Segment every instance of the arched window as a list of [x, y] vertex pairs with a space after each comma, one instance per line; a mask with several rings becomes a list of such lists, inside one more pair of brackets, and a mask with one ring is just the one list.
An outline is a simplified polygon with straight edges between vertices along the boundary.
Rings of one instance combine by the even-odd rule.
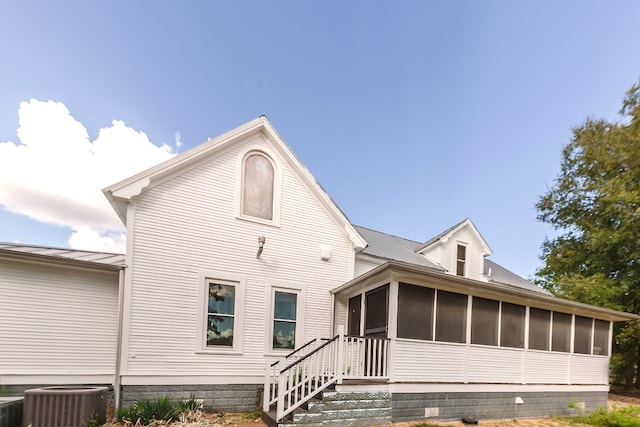
[[274, 221], [274, 167], [270, 159], [261, 153], [253, 152], [244, 158], [243, 173], [242, 204], [241, 212], [243, 216], [249, 216], [270, 221]]

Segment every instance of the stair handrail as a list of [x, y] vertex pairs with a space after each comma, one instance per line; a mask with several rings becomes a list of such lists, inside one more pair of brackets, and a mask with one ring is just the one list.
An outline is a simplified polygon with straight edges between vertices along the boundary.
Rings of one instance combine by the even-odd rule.
[[340, 380], [342, 375], [341, 347], [344, 340], [344, 328], [339, 326], [337, 335], [322, 344], [306, 355], [281, 369], [278, 375], [278, 383], [276, 391], [276, 416], [278, 421], [308, 401], [326, 388]]
[[277, 397], [276, 393], [278, 381], [278, 377], [280, 374], [279, 366], [281, 366], [285, 363], [293, 358], [300, 353], [309, 350], [313, 344], [328, 340], [325, 338], [316, 337], [272, 363], [267, 363], [263, 393], [263, 409], [266, 413], [271, 406], [277, 402]]
[[[284, 356], [285, 360], [290, 358], [296, 354], [296, 353], [300, 352], [312, 344], [316, 343], [321, 338], [314, 338], [303, 345]], [[271, 364], [272, 367], [276, 365], [281, 362], [282, 359], [279, 359]]]
[[316, 348], [312, 351], [301, 358], [293, 362], [284, 368], [280, 370], [280, 374], [287, 370], [293, 367], [311, 356], [338, 339], [340, 335], [337, 335], [332, 338], [329, 339], [324, 343]]
[[[277, 363], [267, 364], [263, 404], [263, 411], [268, 412], [272, 404], [276, 404], [276, 420], [277, 422], [334, 383], [342, 384], [343, 379], [373, 379], [382, 380], [389, 379], [388, 364], [390, 339], [384, 337], [344, 336], [344, 327], [339, 326], [337, 335], [329, 339], [324, 339], [325, 342], [298, 358], [291, 360], [299, 351], [295, 351], [282, 358]], [[309, 342], [302, 347], [310, 348], [311, 343], [323, 340], [317, 339]]]

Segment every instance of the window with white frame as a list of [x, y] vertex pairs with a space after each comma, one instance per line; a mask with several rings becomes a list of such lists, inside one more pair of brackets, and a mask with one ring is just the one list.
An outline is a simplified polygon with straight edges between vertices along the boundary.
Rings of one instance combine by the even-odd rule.
[[550, 324], [551, 312], [548, 310], [540, 309], [531, 307], [529, 313], [529, 348], [537, 350], [549, 350]]
[[240, 274], [222, 271], [206, 270], [199, 271], [200, 293], [196, 331], [195, 349], [197, 353], [212, 353], [241, 354], [243, 347], [244, 303], [244, 295], [246, 276]]
[[520, 348], [524, 348], [524, 339], [526, 311], [526, 307], [522, 305], [513, 304], [502, 302], [501, 305], [501, 329], [500, 346], [505, 347]]
[[243, 161], [241, 205], [241, 215], [244, 217], [250, 217], [268, 222], [274, 222], [275, 169], [272, 160], [262, 152], [254, 151], [245, 156]]
[[466, 276], [466, 246], [459, 244], [458, 243], [456, 251], [456, 275], [461, 276]]
[[609, 356], [609, 334], [610, 322], [602, 320], [596, 319], [594, 323], [594, 329], [593, 352], [594, 355], [600, 355]]
[[593, 325], [593, 319], [576, 315], [574, 318], [574, 353], [585, 354], [591, 354], [592, 333]]
[[281, 290], [275, 290], [273, 298], [273, 318], [272, 349], [284, 349], [291, 350], [295, 348], [296, 342], [297, 309], [298, 305], [298, 295], [294, 292], [288, 292]]
[[436, 317], [435, 340], [440, 341], [460, 343], [466, 342], [467, 309], [468, 299], [467, 295], [438, 290], [436, 296]]
[[571, 321], [572, 317], [570, 314], [553, 311], [552, 316], [552, 351], [565, 352], [570, 352], [571, 336]]
[[471, 324], [471, 344], [491, 345], [498, 346], [498, 329], [500, 309], [500, 305], [499, 301], [476, 297], [472, 297]]
[[236, 292], [237, 284], [235, 283], [218, 280], [208, 280], [207, 285], [208, 293], [207, 298], [206, 343], [206, 347], [233, 347], [234, 341], [234, 333], [236, 325], [235, 319], [236, 315]]

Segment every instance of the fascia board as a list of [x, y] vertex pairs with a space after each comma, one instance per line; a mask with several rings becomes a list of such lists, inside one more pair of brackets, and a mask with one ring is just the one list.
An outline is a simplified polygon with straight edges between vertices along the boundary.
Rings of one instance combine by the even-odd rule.
[[45, 255], [12, 251], [0, 249], [0, 259], [19, 261], [27, 263], [44, 265], [50, 267], [72, 267], [86, 270], [106, 272], [115, 272], [125, 269], [124, 265], [105, 264], [97, 262]]
[[437, 246], [447, 242], [453, 235], [465, 227], [469, 227], [472, 234], [480, 245], [482, 249], [482, 256], [489, 256], [494, 254], [486, 241], [479, 232], [471, 220], [467, 218], [445, 234], [441, 236], [434, 241], [417, 249], [416, 252], [423, 255]]
[[273, 127], [265, 116], [261, 116], [253, 120], [206, 142], [186, 152], [138, 174], [105, 188], [103, 191], [122, 221], [126, 224], [126, 205], [131, 198], [138, 195], [143, 191], [161, 183], [207, 159], [212, 155], [225, 149], [238, 140], [261, 132], [270, 140], [293, 169], [298, 171], [299, 175], [316, 196], [326, 210], [343, 228], [356, 250], [361, 250], [368, 244], [358, 233], [344, 214], [317, 182], [308, 170], [299, 160]]
[[471, 229], [472, 233], [478, 241], [483, 249], [483, 256], [489, 256], [493, 254], [491, 249], [486, 241], [482, 236], [469, 217], [462, 225], [459, 229], [463, 228], [463, 227], [467, 226]]
[[121, 181], [107, 187], [102, 190], [123, 223], [126, 223], [126, 206], [132, 197], [140, 194], [144, 189], [155, 186], [197, 163], [202, 162], [203, 158], [219, 151], [238, 139], [258, 132], [267, 120], [262, 116], [253, 120], [193, 148], [177, 156]]
[[325, 209], [342, 227], [357, 251], [364, 249], [368, 244], [355, 229], [344, 213], [340, 209], [316, 180], [291, 149], [266, 119], [264, 125], [265, 134], [274, 144], [290, 166], [297, 171], [307, 186], [315, 195]]
[[568, 300], [524, 289], [517, 289], [508, 285], [492, 282], [482, 282], [471, 279], [454, 276], [406, 263], [394, 261], [390, 261], [332, 290], [333, 294], [341, 294], [350, 292], [351, 288], [357, 288], [361, 286], [361, 282], [375, 281], [379, 275], [391, 276], [394, 280], [411, 282], [435, 288], [514, 303], [546, 309], [566, 312], [579, 315], [613, 321], [624, 321], [640, 319], [639, 315], [604, 308]]

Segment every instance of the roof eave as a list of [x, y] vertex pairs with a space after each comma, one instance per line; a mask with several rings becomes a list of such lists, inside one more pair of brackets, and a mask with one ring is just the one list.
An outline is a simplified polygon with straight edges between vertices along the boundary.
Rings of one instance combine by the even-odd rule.
[[454, 291], [476, 293], [493, 294], [497, 298], [518, 300], [522, 304], [537, 303], [536, 305], [552, 308], [563, 308], [568, 311], [586, 315], [592, 314], [592, 316], [613, 321], [624, 321], [640, 319], [638, 315], [585, 304], [556, 297], [551, 295], [495, 282], [483, 282], [471, 279], [455, 276], [417, 265], [396, 261], [389, 261], [334, 289], [330, 293], [337, 294], [342, 293], [364, 281], [373, 280], [377, 276], [389, 275], [393, 276], [412, 275], [428, 278], [434, 287], [445, 287]]
[[108, 264], [90, 261], [66, 258], [64, 257], [38, 254], [1, 249], [0, 250], [0, 258], [20, 260], [23, 261], [43, 263], [49, 263], [54, 260], [57, 264], [86, 268], [110, 271], [119, 271], [124, 269], [125, 265]]
[[290, 164], [298, 170], [303, 178], [317, 195], [323, 205], [343, 228], [356, 251], [361, 250], [368, 244], [355, 229], [349, 220], [317, 182], [306, 168], [298, 159], [265, 116], [261, 116], [253, 120], [193, 148], [175, 157], [117, 183], [105, 188], [103, 192], [122, 221], [126, 226], [127, 205], [132, 198], [138, 195], [148, 187], [164, 180], [176, 173], [202, 161], [203, 157], [222, 150], [238, 140], [261, 132], [273, 141]]

